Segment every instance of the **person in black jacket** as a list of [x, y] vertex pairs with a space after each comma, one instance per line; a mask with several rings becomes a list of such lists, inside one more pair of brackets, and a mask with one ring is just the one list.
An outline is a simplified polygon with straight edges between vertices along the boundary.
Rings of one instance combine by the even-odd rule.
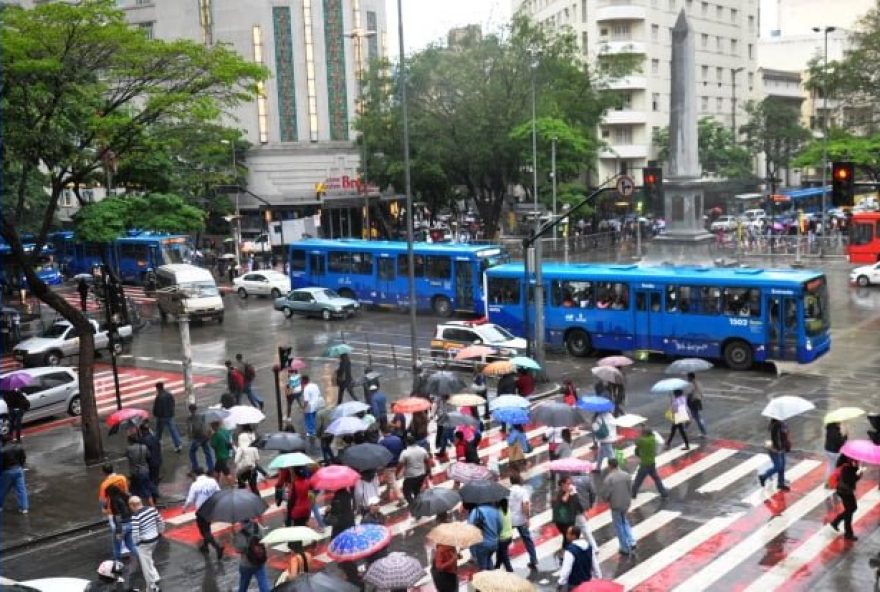
[[824, 448], [827, 458], [827, 463], [825, 477], [826, 482], [832, 473], [838, 465], [838, 459], [840, 455], [840, 449], [847, 440], [847, 436], [844, 432], [840, 423], [836, 422], [832, 422], [825, 425], [825, 439]]
[[331, 540], [337, 536], [343, 531], [355, 525], [355, 516], [353, 495], [351, 489], [342, 489], [335, 493], [330, 504], [330, 508], [326, 515], [329, 519], [328, 521], [331, 525]]
[[18, 502], [20, 513], [27, 514], [29, 510], [29, 504], [24, 469], [26, 461], [26, 455], [21, 444], [13, 441], [8, 434], [3, 439], [2, 451], [0, 449], [0, 508], [1, 508], [10, 489], [14, 489]]
[[173, 395], [169, 391], [165, 390], [163, 381], [155, 383], [156, 395], [153, 405], [153, 415], [156, 420], [156, 436], [160, 443], [161, 441], [164, 429], [167, 427], [170, 433], [176, 453], [181, 453], [181, 437], [177, 426], [174, 420], [175, 410], [175, 400]]
[[836, 532], [839, 528], [841, 520], [844, 525], [844, 539], [850, 541], [855, 541], [859, 539], [854, 535], [852, 524], [852, 519], [857, 507], [857, 502], [855, 494], [856, 485], [861, 476], [861, 473], [858, 467], [858, 462], [852, 459], [846, 458], [840, 466], [840, 473], [837, 484], [836, 491], [842, 502], [843, 506], [843, 510], [831, 521], [830, 525]]
[[763, 487], [767, 479], [776, 473], [778, 480], [778, 488], [782, 491], [790, 491], [790, 487], [786, 485], [784, 475], [786, 460], [785, 455], [791, 448], [787, 427], [782, 421], [775, 419], [771, 419], [769, 426], [770, 434], [770, 439], [768, 453], [773, 464], [773, 466], [758, 477], [761, 487]]
[[149, 453], [149, 459], [148, 463], [149, 473], [149, 478], [155, 493], [158, 494], [158, 485], [161, 479], [162, 454], [162, 450], [160, 441], [156, 434], [150, 429], [149, 423], [146, 421], [139, 426], [139, 435], [141, 443], [145, 445]]
[[337, 405], [341, 405], [343, 401], [345, 391], [347, 390], [350, 396], [354, 401], [358, 401], [353, 389], [353, 381], [351, 367], [351, 362], [348, 354], [344, 353], [340, 355], [339, 364], [336, 370], [335, 376], [338, 389], [338, 394]]

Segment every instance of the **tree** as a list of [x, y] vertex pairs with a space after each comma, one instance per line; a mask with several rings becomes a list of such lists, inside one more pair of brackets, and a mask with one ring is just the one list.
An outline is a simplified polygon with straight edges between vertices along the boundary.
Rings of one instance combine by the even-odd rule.
[[[827, 144], [827, 157], [829, 161], [852, 161], [857, 168], [868, 176], [876, 183], [880, 183], [880, 133], [865, 137], [854, 135], [847, 131], [833, 128], [829, 133]], [[823, 165], [823, 142], [821, 138], [814, 140], [807, 144], [793, 162], [793, 166], [810, 167], [821, 169]]]
[[147, 228], [155, 231], [173, 233], [191, 233], [203, 230], [205, 212], [187, 203], [180, 196], [165, 194], [147, 194], [143, 196], [113, 197], [89, 204], [77, 212], [74, 219], [76, 236], [86, 242], [108, 242], [123, 234], [127, 230]]
[[[40, 252], [52, 225], [62, 190], [71, 186], [79, 200], [79, 186], [112, 173], [118, 163], [135, 154], [146, 154], [163, 143], [157, 130], [217, 123], [225, 110], [255, 96], [256, 82], [266, 77], [264, 69], [242, 58], [222, 44], [208, 47], [186, 40], [166, 41], [148, 39], [145, 34], [130, 26], [111, 0], [85, 0], [75, 4], [64, 2], [42, 4], [31, 10], [9, 5], [2, 6], [3, 29], [0, 33], [0, 57], [4, 130], [2, 151], [5, 194], [8, 198], [0, 228], [35, 295], [75, 326], [80, 333], [79, 372], [85, 462], [100, 462], [103, 452], [93, 388], [94, 341], [86, 317], [40, 281], [35, 272], [33, 259], [23, 249], [20, 232], [27, 219], [36, 227], [34, 252]], [[44, 186], [44, 195], [34, 195], [35, 178]]]
[[769, 97], [759, 102], [748, 102], [745, 107], [748, 117], [747, 123], [739, 129], [746, 137], [746, 145], [754, 154], [763, 153], [765, 158], [765, 168], [766, 178], [774, 192], [780, 171], [789, 168], [793, 159], [810, 137], [809, 131], [800, 125], [800, 114], [797, 108], [780, 100]]
[[[704, 172], [713, 172], [722, 177], [729, 178], [744, 178], [753, 176], [749, 153], [745, 148], [737, 144], [733, 135], [728, 128], [710, 116], [699, 119], [698, 126], [698, 138], [700, 163]], [[664, 161], [668, 158], [669, 146], [669, 137], [668, 126], [655, 132], [651, 142], [658, 147], [658, 159]]]

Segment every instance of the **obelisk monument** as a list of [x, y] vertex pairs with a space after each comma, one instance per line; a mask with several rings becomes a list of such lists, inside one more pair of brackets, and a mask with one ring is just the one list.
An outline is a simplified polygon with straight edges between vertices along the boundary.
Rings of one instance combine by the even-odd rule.
[[655, 246], [645, 259], [647, 263], [709, 264], [713, 261], [709, 251], [713, 238], [705, 229], [702, 222], [703, 198], [698, 148], [696, 65], [695, 60], [695, 35], [682, 9], [672, 31], [670, 123], [669, 128], [670, 141], [668, 167], [664, 186], [664, 215], [666, 223], [666, 232], [655, 239]]

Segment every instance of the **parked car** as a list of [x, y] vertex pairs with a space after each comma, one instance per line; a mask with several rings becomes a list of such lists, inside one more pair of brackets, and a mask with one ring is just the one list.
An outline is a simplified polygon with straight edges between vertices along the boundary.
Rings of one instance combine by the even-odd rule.
[[306, 316], [319, 316], [325, 320], [333, 318], [344, 318], [351, 317], [359, 311], [360, 307], [358, 301], [340, 296], [332, 290], [319, 287], [308, 287], [290, 291], [286, 296], [274, 299], [274, 309], [284, 312], [285, 316], [289, 318], [295, 314], [300, 314]]
[[[72, 368], [47, 366], [43, 367], [20, 369], [0, 376], [0, 378], [8, 374], [21, 373], [29, 375], [32, 380], [31, 384], [21, 388], [30, 403], [30, 409], [24, 414], [24, 421], [28, 422], [65, 413], [78, 417], [81, 413], [81, 407], [78, 380], [78, 375]], [[6, 402], [0, 397], [0, 435], [5, 435], [9, 433], [10, 427], [9, 411]]]
[[503, 358], [525, 355], [527, 344], [525, 339], [516, 337], [499, 325], [492, 323], [483, 323], [468, 321], [451, 321], [436, 325], [435, 336], [431, 342], [431, 354], [433, 358], [454, 358], [459, 350], [471, 345], [483, 345], [495, 348], [498, 357]]
[[712, 232], [723, 231], [729, 232], [736, 229], [738, 222], [737, 217], [730, 215], [721, 215], [716, 220], [711, 223], [710, 229]]
[[850, 281], [864, 287], [869, 286], [872, 284], [880, 284], [880, 263], [876, 263], [871, 265], [861, 266], [853, 269], [850, 273]]
[[[79, 333], [69, 321], [61, 320], [54, 323], [40, 336], [30, 338], [22, 341], [15, 345], [13, 349], [13, 355], [15, 359], [28, 367], [37, 366], [43, 364], [47, 366], [58, 366], [64, 358], [79, 353]], [[90, 319], [94, 338], [94, 347], [96, 351], [105, 349], [109, 351], [110, 341], [107, 327], [99, 325], [97, 321]], [[132, 339], [132, 328], [129, 324], [118, 327], [120, 341], [114, 344], [117, 354], [122, 352], [122, 344]]]
[[283, 273], [271, 270], [262, 270], [257, 272], [247, 273], [234, 279], [233, 283], [237, 290], [238, 295], [244, 299], [251, 295], [256, 295], [271, 296], [274, 300], [289, 292], [291, 288], [290, 278]]

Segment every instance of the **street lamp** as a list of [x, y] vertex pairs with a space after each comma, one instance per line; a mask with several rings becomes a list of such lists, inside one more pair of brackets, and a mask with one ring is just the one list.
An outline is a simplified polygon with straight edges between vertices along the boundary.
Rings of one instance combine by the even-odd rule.
[[[551, 167], [552, 189], [552, 208], [553, 218], [555, 221], [557, 214], [557, 191], [556, 158], [557, 137], [553, 136], [551, 139]], [[556, 247], [557, 231], [557, 227], [553, 227], [554, 248]]]
[[234, 244], [236, 267], [240, 264], [241, 259], [240, 254], [241, 226], [241, 219], [239, 201], [240, 190], [238, 191], [236, 154], [234, 142], [229, 140], [221, 139], [220, 142], [231, 146], [232, 160], [233, 182], [236, 186], [235, 203], [235, 214], [236, 226], [234, 227], [235, 239]]
[[731, 130], [734, 142], [735, 143], [737, 138], [736, 119], [736, 80], [737, 74], [743, 71], [743, 67], [731, 68], [732, 80], [731, 113], [732, 121]]
[[822, 237], [820, 237], [820, 255], [824, 254], [824, 238], [827, 234], [826, 204], [827, 198], [827, 171], [828, 167], [827, 152], [828, 120], [827, 87], [828, 45], [828, 34], [836, 30], [834, 26], [827, 26], [823, 28], [817, 27], [813, 27], [813, 31], [824, 35], [824, 48], [822, 84], [823, 104], [822, 131], [823, 135], [822, 148], [822, 188], [821, 211]]
[[[363, 93], [363, 72], [362, 41], [364, 38], [375, 37], [378, 33], [374, 30], [368, 30], [357, 27], [345, 34], [348, 37], [356, 40], [355, 46], [355, 59], [357, 66], [356, 76], [358, 81], [358, 114], [362, 117], [364, 112]], [[367, 153], [366, 137], [363, 129], [361, 132], [362, 154], [361, 173], [361, 184], [363, 188], [366, 210], [365, 215], [366, 235], [367, 241], [372, 238], [371, 229], [372, 231], [369, 198], [369, 193], [367, 183]]]
[[537, 161], [537, 142], [536, 119], [536, 78], [535, 73], [538, 64], [537, 57], [537, 51], [530, 48], [528, 52], [531, 58], [530, 66], [531, 72], [531, 99], [532, 155], [533, 177], [533, 204], [535, 219], [535, 229], [537, 230], [540, 225], [540, 220], [538, 214], [538, 184]]

